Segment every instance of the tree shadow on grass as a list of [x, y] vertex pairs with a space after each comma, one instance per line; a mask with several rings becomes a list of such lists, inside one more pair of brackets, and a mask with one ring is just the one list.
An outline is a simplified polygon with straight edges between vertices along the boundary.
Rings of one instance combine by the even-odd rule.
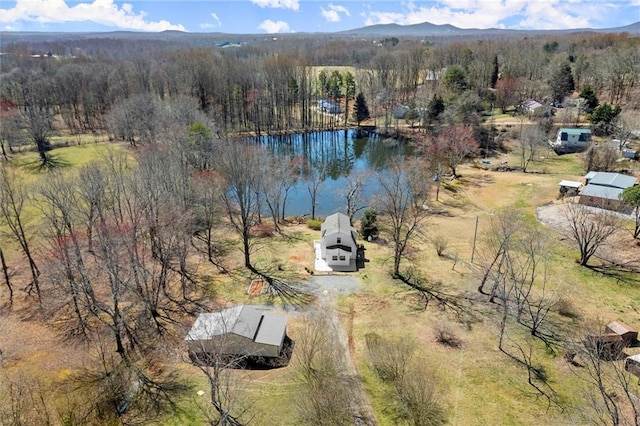
[[624, 284], [632, 286], [636, 286], [640, 285], [640, 277], [638, 274], [638, 269], [625, 267], [621, 265], [609, 264], [597, 265], [599, 266], [591, 265], [586, 265], [586, 267], [595, 273], [598, 273], [608, 278], [615, 279], [617, 284]]
[[39, 158], [33, 161], [25, 161], [18, 164], [20, 166], [31, 172], [37, 172], [50, 171], [67, 168], [71, 166], [71, 163], [57, 156], [51, 156], [45, 161]]

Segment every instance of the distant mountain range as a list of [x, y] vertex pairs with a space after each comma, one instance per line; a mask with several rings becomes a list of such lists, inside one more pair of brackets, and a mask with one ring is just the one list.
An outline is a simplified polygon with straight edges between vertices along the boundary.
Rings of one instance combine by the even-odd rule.
[[427, 22], [412, 25], [384, 24], [375, 25], [344, 31], [336, 34], [356, 36], [412, 37], [431, 36], [431, 37], [446, 36], [501, 36], [524, 35], [564, 34], [581, 32], [604, 33], [621, 33], [625, 32], [636, 35], [640, 35], [640, 21], [633, 24], [621, 27], [601, 29], [587, 28], [571, 29], [549, 30], [522, 30], [491, 28], [487, 29], [463, 29], [448, 24], [438, 25]]
[[51, 32], [0, 32], [0, 45], [23, 42], [42, 43], [75, 40], [103, 39], [124, 40], [159, 40], [176, 43], [192, 45], [214, 42], [238, 43], [247, 41], [281, 39], [312, 38], [316, 39], [326, 37], [367, 38], [404, 37], [421, 38], [425, 37], [454, 40], [461, 37], [496, 39], [528, 36], [579, 33], [628, 33], [632, 35], [640, 35], [640, 21], [633, 24], [621, 27], [601, 29], [589, 28], [550, 30], [522, 30], [491, 28], [487, 29], [462, 29], [449, 24], [439, 25], [426, 22], [412, 25], [384, 24], [368, 26], [334, 33], [306, 33], [248, 34], [208, 33], [191, 33], [176, 31], [166, 31], [154, 33], [146, 32], [123, 31], [75, 33]]

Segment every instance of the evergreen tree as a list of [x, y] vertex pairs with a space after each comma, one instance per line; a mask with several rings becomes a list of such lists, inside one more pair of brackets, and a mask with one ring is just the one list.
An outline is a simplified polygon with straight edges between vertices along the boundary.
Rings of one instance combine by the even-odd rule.
[[590, 113], [599, 105], [599, 101], [596, 96], [595, 92], [590, 85], [585, 85], [580, 93], [580, 97], [585, 100], [585, 112]]
[[491, 87], [495, 89], [499, 76], [499, 70], [498, 57], [494, 55], [493, 68], [493, 69], [491, 77]]
[[449, 90], [457, 94], [459, 94], [466, 90], [468, 86], [466, 73], [462, 67], [455, 65], [448, 67], [443, 78], [443, 82], [445, 87]]
[[437, 121], [442, 113], [445, 111], [445, 105], [443, 100], [440, 96], [434, 95], [427, 107], [427, 111], [426, 112], [425, 117], [427, 124], [431, 124]]
[[553, 100], [556, 102], [562, 102], [565, 97], [573, 92], [575, 85], [571, 69], [569, 64], [565, 63], [555, 72], [550, 81], [550, 85], [552, 90]]
[[356, 97], [354, 108], [354, 117], [359, 127], [361, 122], [369, 118], [370, 116], [369, 110], [364, 96], [360, 91]]
[[365, 210], [362, 218], [360, 222], [361, 226], [360, 228], [360, 232], [363, 238], [367, 239], [371, 236], [372, 238], [376, 238], [378, 234], [377, 219], [377, 214], [372, 210]]
[[616, 120], [621, 112], [621, 108], [619, 105], [613, 106], [605, 102], [604, 104], [600, 105], [594, 109], [591, 115], [590, 120], [594, 127], [594, 133], [598, 135], [605, 136], [612, 134], [614, 130]]

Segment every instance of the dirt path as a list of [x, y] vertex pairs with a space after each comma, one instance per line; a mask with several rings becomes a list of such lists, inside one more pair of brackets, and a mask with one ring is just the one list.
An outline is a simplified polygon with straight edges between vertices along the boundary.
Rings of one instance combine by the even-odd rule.
[[311, 283], [313, 290], [320, 298], [320, 304], [319, 308], [328, 313], [331, 321], [332, 334], [336, 336], [340, 345], [348, 383], [350, 384], [351, 396], [351, 405], [355, 425], [370, 426], [377, 425], [374, 413], [352, 357], [349, 348], [347, 333], [341, 321], [336, 301], [336, 294], [349, 294], [360, 291], [361, 287], [358, 278], [349, 276], [338, 276], [326, 275], [313, 277]]

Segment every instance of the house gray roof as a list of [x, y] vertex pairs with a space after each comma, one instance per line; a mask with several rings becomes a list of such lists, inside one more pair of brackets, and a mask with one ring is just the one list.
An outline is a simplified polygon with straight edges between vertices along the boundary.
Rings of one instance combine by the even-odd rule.
[[590, 171], [585, 175], [585, 179], [587, 179], [588, 180], [593, 178], [598, 172], [594, 171]]
[[205, 340], [228, 333], [236, 334], [258, 342], [279, 345], [285, 332], [287, 322], [286, 318], [273, 315], [267, 311], [246, 305], [239, 305], [214, 313], [205, 313], [199, 314], [194, 324], [184, 340]]
[[351, 226], [349, 217], [347, 215], [340, 213], [334, 213], [326, 218], [321, 227], [321, 234], [323, 235], [330, 234], [336, 232], [343, 232], [349, 234], [356, 229]]
[[533, 110], [540, 107], [541, 107], [545, 106], [543, 105], [539, 102], [532, 99], [528, 99], [524, 101], [523, 100], [522, 105], [523, 107], [529, 109], [529, 110]]
[[[617, 173], [605, 172], [595, 172], [592, 176], [590, 171], [585, 178], [589, 179], [590, 179], [589, 184], [592, 185], [597, 185], [616, 188], [625, 189], [632, 186], [637, 182], [637, 178]], [[589, 178], [589, 174], [591, 177]]]
[[584, 187], [580, 193], [580, 195], [607, 199], [614, 200], [619, 200], [620, 195], [624, 189], [598, 185], [590, 184]]

